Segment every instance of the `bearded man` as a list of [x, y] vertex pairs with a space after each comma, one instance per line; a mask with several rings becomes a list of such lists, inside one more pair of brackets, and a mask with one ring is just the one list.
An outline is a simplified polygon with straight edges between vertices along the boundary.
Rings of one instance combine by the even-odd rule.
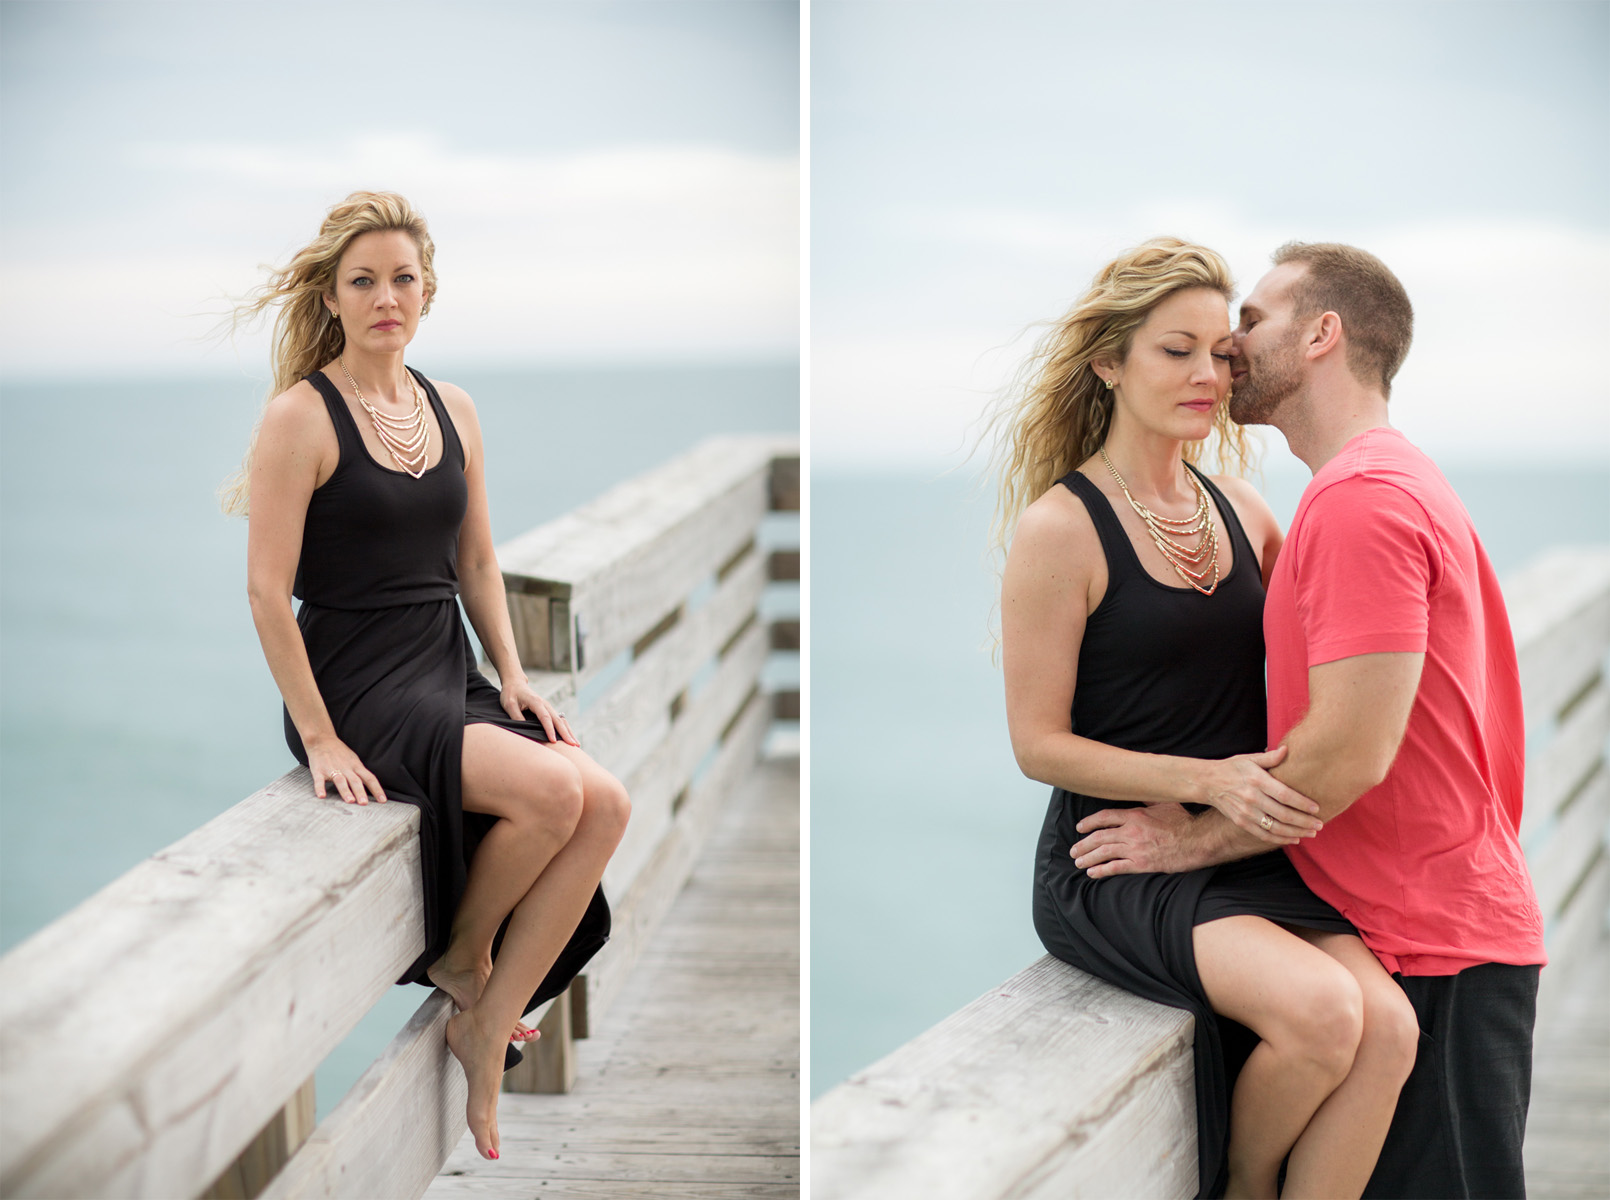
[[[1271, 576], [1265, 606], [1269, 743], [1290, 751], [1273, 775], [1319, 804], [1323, 831], [1286, 850], [1310, 889], [1345, 915], [1410, 998], [1422, 1029], [1419, 1051], [1365, 1197], [1524, 1197], [1522, 1155], [1544, 926], [1518, 840], [1524, 768], [1524, 724], [1514, 643], [1497, 578], [1462, 503], [1435, 465], [1387, 420], [1390, 385], [1409, 349], [1414, 313], [1402, 284], [1376, 256], [1345, 245], [1289, 243], [1243, 304], [1234, 336], [1232, 418], [1243, 424], [1273, 424], [1313, 472]], [[1129, 872], [1187, 871], [1256, 854], [1268, 847], [1212, 810], [1195, 817], [1176, 805], [1097, 812], [1083, 821], [1071, 855], [1094, 878]]]

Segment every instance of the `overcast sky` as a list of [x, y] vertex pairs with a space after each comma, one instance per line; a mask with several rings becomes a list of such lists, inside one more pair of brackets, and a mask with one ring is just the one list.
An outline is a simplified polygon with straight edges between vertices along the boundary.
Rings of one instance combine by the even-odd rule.
[[[798, 8], [780, 0], [680, 0], [407, 4], [150, 2], [66, 3], [7, 0], [0, 7], [0, 353], [11, 376], [232, 369], [238, 352], [195, 344], [222, 294], [240, 294], [313, 236], [329, 205], [357, 188], [402, 190], [427, 216], [436, 245], [441, 297], [420, 340], [432, 363], [486, 366], [552, 361], [776, 360], [798, 354]], [[263, 371], [267, 332], [240, 341], [239, 360]]]
[[1610, 9], [1602, 0], [1555, 2], [1112, 3], [815, 1], [812, 6], [812, 455], [817, 467], [954, 461], [968, 423], [1025, 349], [1024, 328], [1064, 311], [1104, 261], [1142, 239], [1163, 232], [1202, 241], [1227, 255], [1244, 296], [1286, 239], [1350, 241], [1378, 253], [1403, 279], [1417, 308], [1416, 342], [1393, 393], [1393, 420], [1431, 452], [1468, 460], [1522, 456], [1610, 460], [1610, 373], [1605, 370], [1610, 289]]

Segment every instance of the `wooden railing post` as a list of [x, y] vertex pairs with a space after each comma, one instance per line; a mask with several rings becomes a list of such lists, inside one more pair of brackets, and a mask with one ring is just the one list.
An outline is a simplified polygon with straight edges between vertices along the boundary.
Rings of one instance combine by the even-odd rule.
[[315, 1079], [310, 1075], [287, 1103], [266, 1125], [230, 1166], [201, 1194], [199, 1200], [255, 1200], [285, 1164], [307, 1140], [315, 1125]]
[[557, 997], [537, 1026], [541, 1037], [524, 1049], [522, 1061], [503, 1075], [502, 1091], [509, 1092], [558, 1094], [571, 1092], [576, 1080], [576, 1059], [572, 1018], [571, 993], [568, 989]]

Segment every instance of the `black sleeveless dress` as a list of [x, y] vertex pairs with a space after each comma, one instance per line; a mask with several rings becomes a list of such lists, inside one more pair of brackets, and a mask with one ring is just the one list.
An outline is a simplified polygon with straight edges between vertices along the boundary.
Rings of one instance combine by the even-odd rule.
[[[424, 970], [444, 953], [475, 850], [498, 818], [462, 810], [461, 761], [465, 725], [488, 722], [540, 742], [548, 740], [539, 722], [509, 718], [496, 690], [480, 672], [460, 616], [456, 567], [459, 530], [467, 505], [463, 447], [437, 390], [424, 376], [410, 369], [428, 397], [444, 438], [442, 458], [419, 478], [380, 465], [369, 453], [345, 400], [322, 371], [305, 377], [321, 394], [339, 439], [340, 463], [309, 500], [293, 595], [302, 602], [297, 617], [315, 679], [338, 736], [379, 779], [389, 799], [419, 808], [426, 948], [397, 982], [430, 984]], [[609, 937], [610, 912], [600, 889], [528, 1009], [562, 991]], [[287, 710], [283, 719], [287, 744], [300, 763], [309, 759]], [[494, 959], [507, 927], [507, 917], [493, 940]], [[517, 1048], [510, 1046], [506, 1067], [521, 1059]]]
[[[1210, 481], [1196, 472], [1212, 495], [1234, 550], [1233, 566], [1211, 597], [1161, 583], [1147, 574], [1107, 498], [1085, 475], [1074, 471], [1060, 481], [1085, 503], [1102, 543], [1108, 570], [1106, 595], [1088, 619], [1079, 657], [1071, 730], [1078, 735], [1133, 751], [1219, 759], [1266, 748], [1266, 718], [1262, 613], [1264, 593], [1254, 552], [1229, 502]], [[1033, 912], [1036, 931], [1051, 955], [1153, 1001], [1190, 1011], [1196, 1017], [1194, 1055], [1201, 1196], [1220, 1196], [1226, 1184], [1230, 1087], [1257, 1038], [1242, 1025], [1213, 1013], [1196, 970], [1192, 939], [1193, 926], [1226, 916], [1250, 914], [1297, 926], [1344, 933], [1356, 932], [1349, 922], [1307, 888], [1282, 850], [1185, 874], [1148, 873], [1091, 880], [1069, 855], [1079, 820], [1102, 809], [1140, 806], [1054, 790], [1037, 849]]]

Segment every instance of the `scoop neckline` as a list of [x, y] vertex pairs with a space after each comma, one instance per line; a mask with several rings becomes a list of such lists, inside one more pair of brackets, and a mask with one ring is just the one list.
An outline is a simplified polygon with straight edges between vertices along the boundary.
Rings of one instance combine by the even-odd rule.
[[370, 450], [344, 396], [334, 382], [322, 369], [317, 373], [325, 378], [340, 399], [344, 410], [366, 459], [377, 469], [387, 473], [412, 479], [422, 479], [440, 469], [448, 460], [448, 450], [446, 434], [447, 418], [443, 409], [439, 409], [432, 389], [426, 379], [404, 363], [406, 370], [422, 385], [427, 401], [436, 417], [441, 431], [442, 453], [436, 464], [428, 467], [417, 476], [408, 471], [386, 466], [377, 460]]
[[[1155, 587], [1171, 593], [1200, 595], [1205, 599], [1212, 598], [1194, 587], [1167, 584], [1157, 579], [1144, 567], [1133, 539], [1124, 527], [1113, 502], [1092, 478], [1075, 468], [1074, 472], [1087, 480], [1107, 505], [1112, 514], [1119, 533], [1128, 549], [1132, 563], [1140, 575]], [[1234, 536], [1229, 526], [1229, 518], [1223, 518], [1225, 536], [1230, 539], [1233, 558], [1231, 569], [1218, 580], [1214, 592], [1231, 582], [1242, 568], [1244, 555], [1234, 541]], [[1208, 490], [1215, 507], [1219, 509], [1221, 499], [1225, 508], [1229, 502], [1207, 476], [1187, 462], [1186, 467], [1198, 476]]]

